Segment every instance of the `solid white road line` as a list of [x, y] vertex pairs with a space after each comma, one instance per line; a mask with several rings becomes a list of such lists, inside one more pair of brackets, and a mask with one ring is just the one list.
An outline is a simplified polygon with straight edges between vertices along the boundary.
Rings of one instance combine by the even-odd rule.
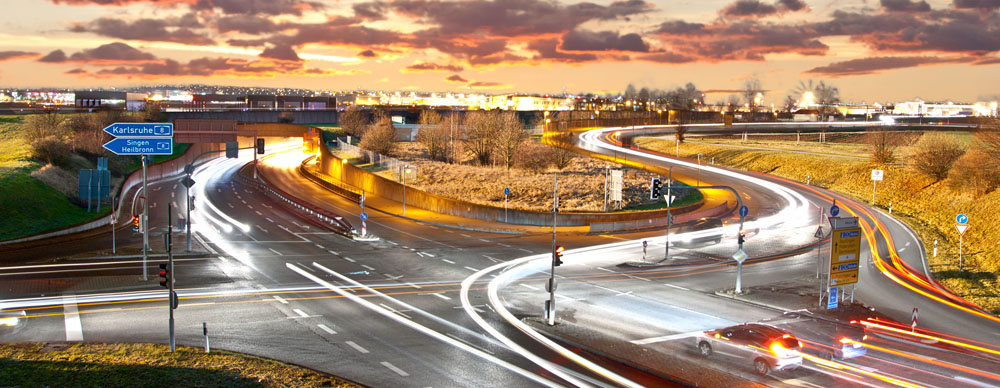
[[639, 345], [643, 345], [674, 340], [687, 338], [697, 336], [702, 331], [693, 331], [691, 332], [681, 333], [669, 335], [630, 341], [631, 343]]
[[65, 323], [66, 337], [66, 341], [83, 341], [82, 327], [80, 318], [77, 307], [76, 297], [73, 295], [68, 295], [63, 297]]
[[282, 255], [284, 255], [272, 248], [267, 248], [270, 250], [275, 253], [275, 254], [280, 256]]
[[290, 303], [286, 301], [286, 300], [279, 296], [276, 295], [272, 297], [281, 303], [283, 304], [287, 304]]
[[429, 295], [433, 295], [443, 299], [446, 300], [450, 300], [451, 298], [442, 294], [443, 293], [429, 293]]
[[318, 324], [317, 326], [324, 331], [332, 335], [334, 335], [338, 333], [324, 324]]
[[688, 291], [691, 289], [667, 283], [664, 283], [664, 285], [674, 288], [683, 290]]
[[369, 353], [369, 351], [352, 341], [346, 341], [345, 343], [358, 351], [364, 354]]
[[525, 283], [520, 283], [521, 286], [528, 288], [532, 290], [539, 290], [539, 288]]
[[381, 364], [399, 375], [405, 377], [410, 375], [406, 372], [388, 362], [384, 361]]

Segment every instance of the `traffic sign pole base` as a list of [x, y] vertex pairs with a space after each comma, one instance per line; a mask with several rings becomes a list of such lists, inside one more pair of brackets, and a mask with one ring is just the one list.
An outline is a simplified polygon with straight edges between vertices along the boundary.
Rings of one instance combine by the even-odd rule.
[[374, 235], [368, 234], [363, 235], [359, 234], [356, 234], [353, 236], [353, 240], [358, 241], [378, 241], [380, 238]]

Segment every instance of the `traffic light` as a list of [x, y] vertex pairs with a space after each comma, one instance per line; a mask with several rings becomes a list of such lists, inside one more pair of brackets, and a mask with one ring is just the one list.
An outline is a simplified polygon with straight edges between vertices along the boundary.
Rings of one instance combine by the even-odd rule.
[[132, 229], [135, 233], [140, 231], [140, 227], [139, 223], [140, 218], [137, 216], [132, 216], [131, 220], [133, 225]]
[[660, 178], [652, 178], [651, 183], [650, 199], [655, 200], [659, 199], [661, 195], [661, 189], [662, 183]]
[[258, 138], [256, 142], [256, 150], [257, 154], [264, 154], [264, 145], [265, 143], [263, 138]]
[[170, 270], [167, 263], [159, 264], [160, 271], [158, 276], [161, 278], [159, 282], [161, 286], [169, 289], [170, 285]]
[[745, 239], [745, 230], [740, 230], [739, 234], [738, 235], [738, 243], [741, 247], [744, 243]]
[[553, 254], [554, 266], [559, 266], [563, 264], [561, 257], [563, 256], [564, 248], [562, 245], [556, 245], [555, 249]]

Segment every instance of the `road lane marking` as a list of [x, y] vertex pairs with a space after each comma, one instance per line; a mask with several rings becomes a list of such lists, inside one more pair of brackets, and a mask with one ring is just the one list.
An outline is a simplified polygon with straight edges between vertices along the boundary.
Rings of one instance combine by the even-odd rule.
[[490, 260], [495, 263], [499, 262], [499, 260], [490, 256], [486, 255], [482, 255], [486, 258]]
[[317, 326], [329, 334], [334, 335], [338, 333], [324, 324], [318, 324]]
[[284, 304], [288, 304], [290, 303], [281, 297], [276, 295], [272, 297], [281, 303]]
[[533, 254], [534, 252], [530, 250], [523, 248], [517, 248], [520, 250], [526, 252], [530, 254]]
[[[481, 351], [491, 354], [496, 354], [486, 349], [473, 344], [472, 343], [461, 338], [454, 334], [450, 333], [446, 333], [446, 335], [454, 339], [462, 342], [469, 346], [473, 347]], [[455, 308], [463, 308], [463, 306], [458, 306]], [[480, 310], [480, 312], [484, 312], [482, 311]]]
[[234, 205], [230, 204], [232, 203], [227, 202], [227, 204], [230, 208], [234, 208]]
[[621, 292], [619, 291], [598, 285], [593, 285], [594, 287], [602, 289], [608, 291], [616, 293], [616, 294]]
[[467, 234], [460, 234], [460, 236], [467, 238], [471, 238], [473, 237]]
[[270, 218], [266, 218], [266, 220], [272, 223], [275, 223], [273, 222], [275, 221]]
[[596, 267], [597, 269], [612, 273], [617, 273], [616, 271], [608, 269], [601, 267]]
[[275, 253], [275, 254], [280, 256], [282, 255], [284, 255], [272, 248], [267, 248], [270, 250]]
[[385, 240], [386, 242], [391, 244], [394, 245], [398, 245], [398, 243], [388, 240]]
[[627, 277], [635, 279], [647, 281], [652, 281], [649, 279], [640, 277], [632, 275], [624, 275]]
[[255, 212], [258, 216], [262, 216], [262, 213], [259, 211], [255, 211]]
[[170, 195], [171, 193], [171, 198], [175, 198], [175, 192], [171, 192]]
[[383, 303], [379, 303], [382, 307], [394, 313], [404, 317], [408, 319], [412, 319], [412, 317], [403, 313], [396, 309]]
[[687, 291], [690, 291], [690, 289], [685, 287], [675, 285], [667, 283], [664, 283], [664, 285], [674, 288]]
[[372, 266], [364, 265], [362, 264], [361, 266], [366, 269], [370, 270], [371, 271], [375, 271], [375, 268], [371, 267]]
[[479, 240], [483, 242], [490, 243], [488, 242], [492, 242], [491, 241], [484, 239], [480, 238]]
[[405, 284], [418, 289], [422, 287], [418, 285], [411, 282], [407, 282], [403, 284]]
[[176, 190], [177, 189], [177, 185], [176, 183], [172, 186], [172, 190]]
[[436, 296], [445, 300], [450, 300], [451, 298], [444, 295], [440, 293], [427, 293], [421, 295], [432, 295]]
[[303, 311], [299, 309], [294, 309], [292, 310], [300, 316], [305, 318], [309, 317], [309, 314], [308, 314]]
[[424, 257], [435, 257], [435, 255], [429, 253], [423, 252], [416, 252], [419, 256]]
[[173, 207], [174, 208], [178, 208], [178, 206], [176, 202], [177, 201], [172, 201], [171, 203]]
[[73, 295], [63, 296], [66, 337], [66, 341], [69, 342], [83, 341], [82, 326], [77, 306], [76, 298]]
[[[485, 310], [483, 310], [479, 307], [486, 307], [486, 305], [470, 305], [471, 308], [475, 311], [481, 313], [485, 313]], [[460, 305], [461, 306], [456, 306], [452, 308], [458, 309], [462, 309], [465, 307]]]
[[478, 269], [467, 266], [464, 267], [464, 268], [474, 272], [478, 272], [479, 271]]
[[369, 351], [352, 341], [346, 341], [345, 343], [358, 351], [364, 354], [369, 353]]
[[456, 264], [456, 262], [446, 259], [441, 259], [441, 260], [450, 264]]
[[264, 228], [259, 225], [253, 225], [265, 233], [269, 233], [269, 231], [268, 230]]
[[320, 249], [325, 249], [325, 247], [319, 244], [313, 244]]
[[644, 345], [687, 338], [696, 336], [703, 332], [699, 331], [693, 331], [691, 332], [680, 333], [643, 339], [630, 341], [632, 343], [638, 345]]
[[338, 256], [340, 255], [336, 252], [332, 250], [328, 250], [329, 253], [334, 255], [338, 255]]
[[520, 285], [526, 288], [528, 288], [532, 290], [539, 290], [539, 288], [525, 283], [520, 283]]
[[406, 372], [388, 362], [384, 361], [381, 364], [396, 373], [403, 377], [406, 377], [410, 375]]
[[348, 257], [344, 257], [344, 259], [350, 262], [354, 263], [357, 261]]

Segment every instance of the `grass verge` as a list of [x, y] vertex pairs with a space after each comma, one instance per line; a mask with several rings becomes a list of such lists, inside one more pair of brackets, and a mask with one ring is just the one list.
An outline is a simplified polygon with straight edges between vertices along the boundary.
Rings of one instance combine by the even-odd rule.
[[[977, 197], [953, 189], [943, 182], [936, 182], [923, 177], [904, 165], [881, 167], [885, 172], [885, 180], [878, 183], [876, 206], [886, 211], [892, 202], [893, 215], [907, 223], [915, 232], [926, 248], [931, 271], [937, 280], [956, 294], [994, 314], [1000, 313], [1000, 243], [1000, 229], [988, 227], [1000, 223], [1000, 190]], [[830, 157], [831, 151], [822, 152], [822, 145], [810, 144], [801, 150], [825, 154], [790, 153], [785, 150], [768, 150], [736, 148], [704, 143], [683, 143], [680, 147], [680, 157], [693, 157], [702, 152], [720, 165], [763, 172], [829, 189], [853, 198], [862, 203], [869, 203], [872, 197], [871, 164], [866, 160]], [[955, 229], [954, 218], [957, 213], [966, 213], [970, 218], [971, 227], [963, 239], [964, 270], [959, 270], [959, 237]], [[668, 153], [674, 153], [673, 138], [640, 138], [634, 143], [638, 146]], [[756, 141], [754, 147], [789, 149], [789, 142], [769, 141]], [[896, 152], [905, 163], [909, 149], [902, 147]], [[842, 151], [854, 147], [852, 153], [857, 154], [859, 145], [840, 147]], [[932, 255], [935, 240], [938, 248], [937, 256]]]
[[71, 344], [65, 348], [38, 343], [0, 343], [0, 385], [26, 387], [143, 387], [152, 386], [175, 387], [358, 387], [353, 384], [325, 374], [272, 360], [223, 351], [215, 351], [207, 354], [195, 348], [178, 347], [176, 353], [169, 353], [166, 345], [140, 344]]

